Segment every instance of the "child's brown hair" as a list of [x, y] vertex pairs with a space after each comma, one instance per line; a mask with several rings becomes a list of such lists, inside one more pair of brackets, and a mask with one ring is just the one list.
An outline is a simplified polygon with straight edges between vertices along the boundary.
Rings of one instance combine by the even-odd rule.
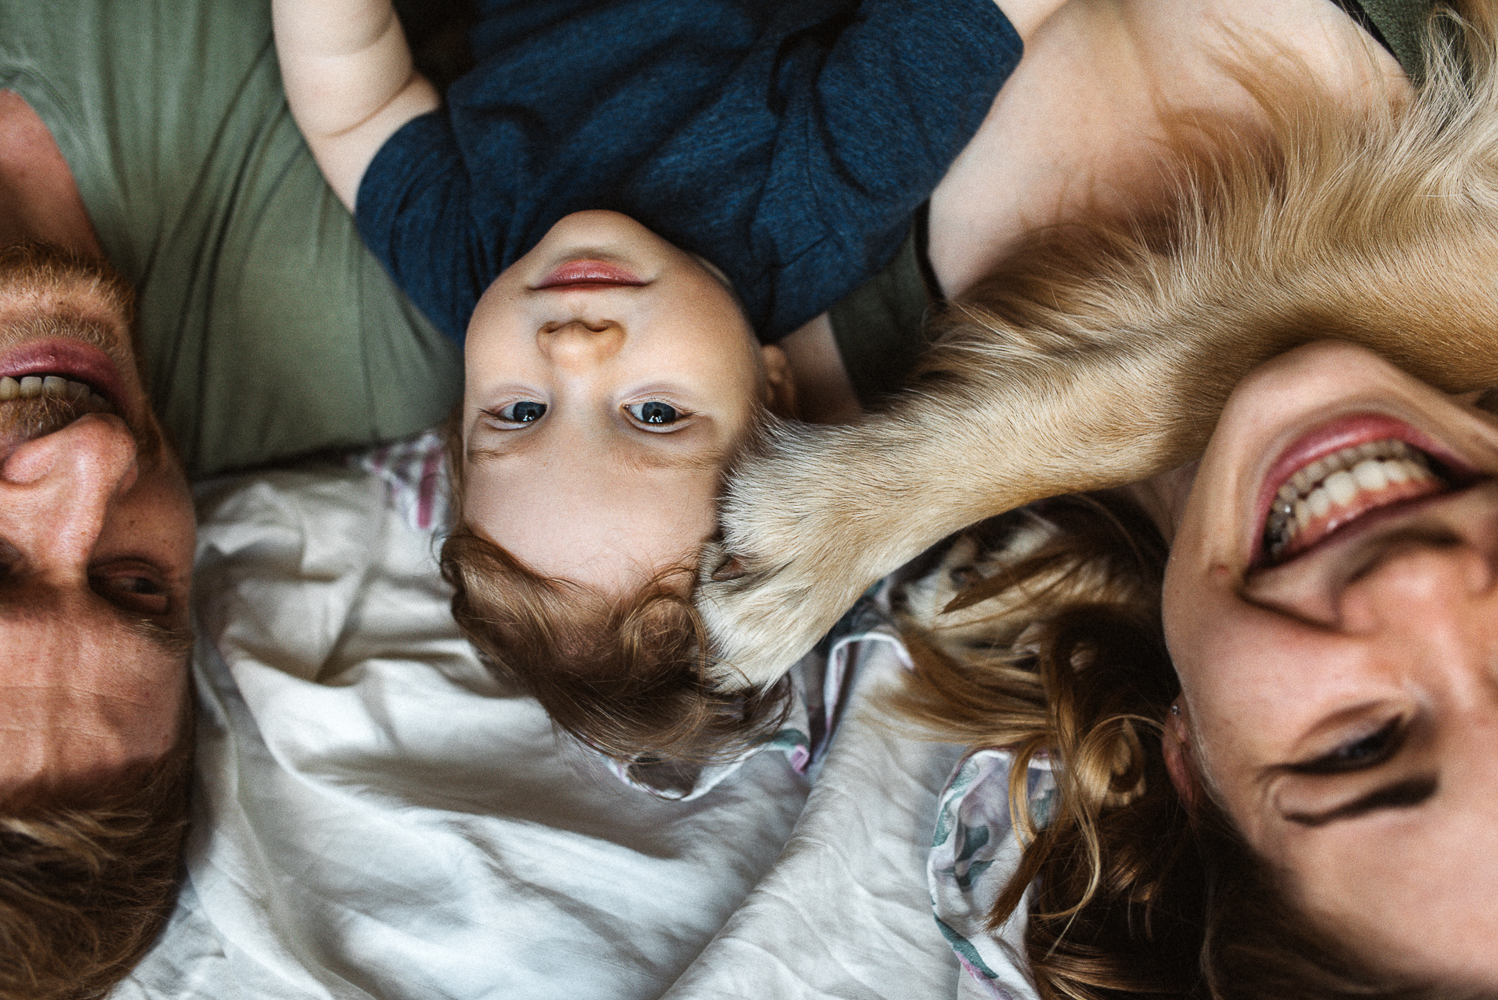
[[724, 691], [710, 678], [705, 628], [681, 579], [692, 579], [690, 566], [661, 571], [625, 597], [612, 599], [566, 579], [543, 577], [505, 549], [467, 526], [463, 515], [463, 450], [460, 424], [452, 419], [447, 426], [447, 457], [451, 478], [455, 528], [440, 551], [442, 575], [453, 588], [452, 609], [456, 622], [490, 669], [538, 699], [556, 725], [597, 751], [619, 761], [656, 760], [703, 763], [724, 759], [774, 734], [789, 708], [789, 682], [784, 679], [764, 690]]

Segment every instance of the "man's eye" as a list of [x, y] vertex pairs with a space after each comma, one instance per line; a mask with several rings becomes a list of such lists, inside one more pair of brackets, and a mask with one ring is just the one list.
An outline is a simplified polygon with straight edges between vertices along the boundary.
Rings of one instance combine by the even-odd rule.
[[669, 404], [658, 401], [648, 401], [642, 403], [630, 404], [625, 407], [628, 413], [639, 423], [654, 426], [663, 426], [672, 424], [681, 419], [682, 415], [677, 409]]
[[133, 612], [145, 615], [165, 615], [170, 608], [170, 595], [166, 586], [153, 577], [128, 570], [95, 575], [90, 578], [95, 591], [108, 600]]
[[545, 413], [547, 409], [546, 404], [530, 400], [521, 400], [489, 412], [496, 419], [504, 423], [519, 424], [528, 424], [540, 419]]

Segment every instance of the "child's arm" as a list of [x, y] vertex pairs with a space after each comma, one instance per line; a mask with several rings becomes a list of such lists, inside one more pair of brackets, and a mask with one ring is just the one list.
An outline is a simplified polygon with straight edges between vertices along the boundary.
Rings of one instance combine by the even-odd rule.
[[337, 196], [352, 212], [363, 171], [386, 140], [411, 119], [440, 107], [440, 97], [432, 84], [415, 71], [410, 50], [390, 0], [273, 0], [273, 24], [282, 77], [291, 111], [322, 172]]

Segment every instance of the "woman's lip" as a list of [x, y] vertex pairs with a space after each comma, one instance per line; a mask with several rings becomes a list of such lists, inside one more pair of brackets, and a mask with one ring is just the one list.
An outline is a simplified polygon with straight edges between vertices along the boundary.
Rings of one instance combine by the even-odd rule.
[[32, 342], [0, 355], [0, 377], [20, 378], [29, 375], [53, 374], [88, 383], [108, 399], [119, 413], [126, 414], [124, 380], [112, 358], [103, 350], [80, 341], [59, 339]]
[[594, 286], [642, 286], [646, 283], [629, 270], [617, 264], [601, 260], [585, 259], [566, 262], [554, 270], [534, 287], [538, 290], [561, 288], [568, 289], [584, 288]]
[[1402, 441], [1425, 452], [1459, 473], [1472, 474], [1471, 466], [1441, 443], [1402, 420], [1379, 413], [1358, 413], [1333, 419], [1303, 434], [1282, 451], [1263, 478], [1256, 506], [1256, 530], [1250, 540], [1249, 566], [1256, 565], [1261, 561], [1264, 535], [1272, 503], [1279, 490], [1296, 472], [1321, 458], [1347, 448], [1374, 441], [1393, 439]]

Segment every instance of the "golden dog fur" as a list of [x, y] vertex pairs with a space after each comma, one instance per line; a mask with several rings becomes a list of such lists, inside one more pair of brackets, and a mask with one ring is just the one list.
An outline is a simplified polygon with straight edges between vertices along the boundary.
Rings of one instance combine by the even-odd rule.
[[1334, 337], [1366, 345], [1434, 386], [1455, 393], [1498, 385], [1498, 84], [1493, 28], [1495, 0], [1463, 5], [1465, 21], [1447, 20], [1418, 94], [1403, 106], [1352, 110], [1283, 73], [1270, 81], [1241, 76], [1267, 113], [1269, 127], [1247, 138], [1227, 124], [1180, 123], [1172, 197], [1159, 215], [1126, 223], [1044, 230], [940, 321], [938, 343], [912, 387], [885, 409], [851, 426], [780, 425], [734, 469], [721, 511], [722, 537], [704, 552], [696, 601], [707, 623], [722, 686], [766, 686], [806, 652], [869, 584], [962, 527], [1045, 496], [1124, 485], [1198, 456], [1228, 393], [1247, 372], [1274, 354], [1312, 340]]

